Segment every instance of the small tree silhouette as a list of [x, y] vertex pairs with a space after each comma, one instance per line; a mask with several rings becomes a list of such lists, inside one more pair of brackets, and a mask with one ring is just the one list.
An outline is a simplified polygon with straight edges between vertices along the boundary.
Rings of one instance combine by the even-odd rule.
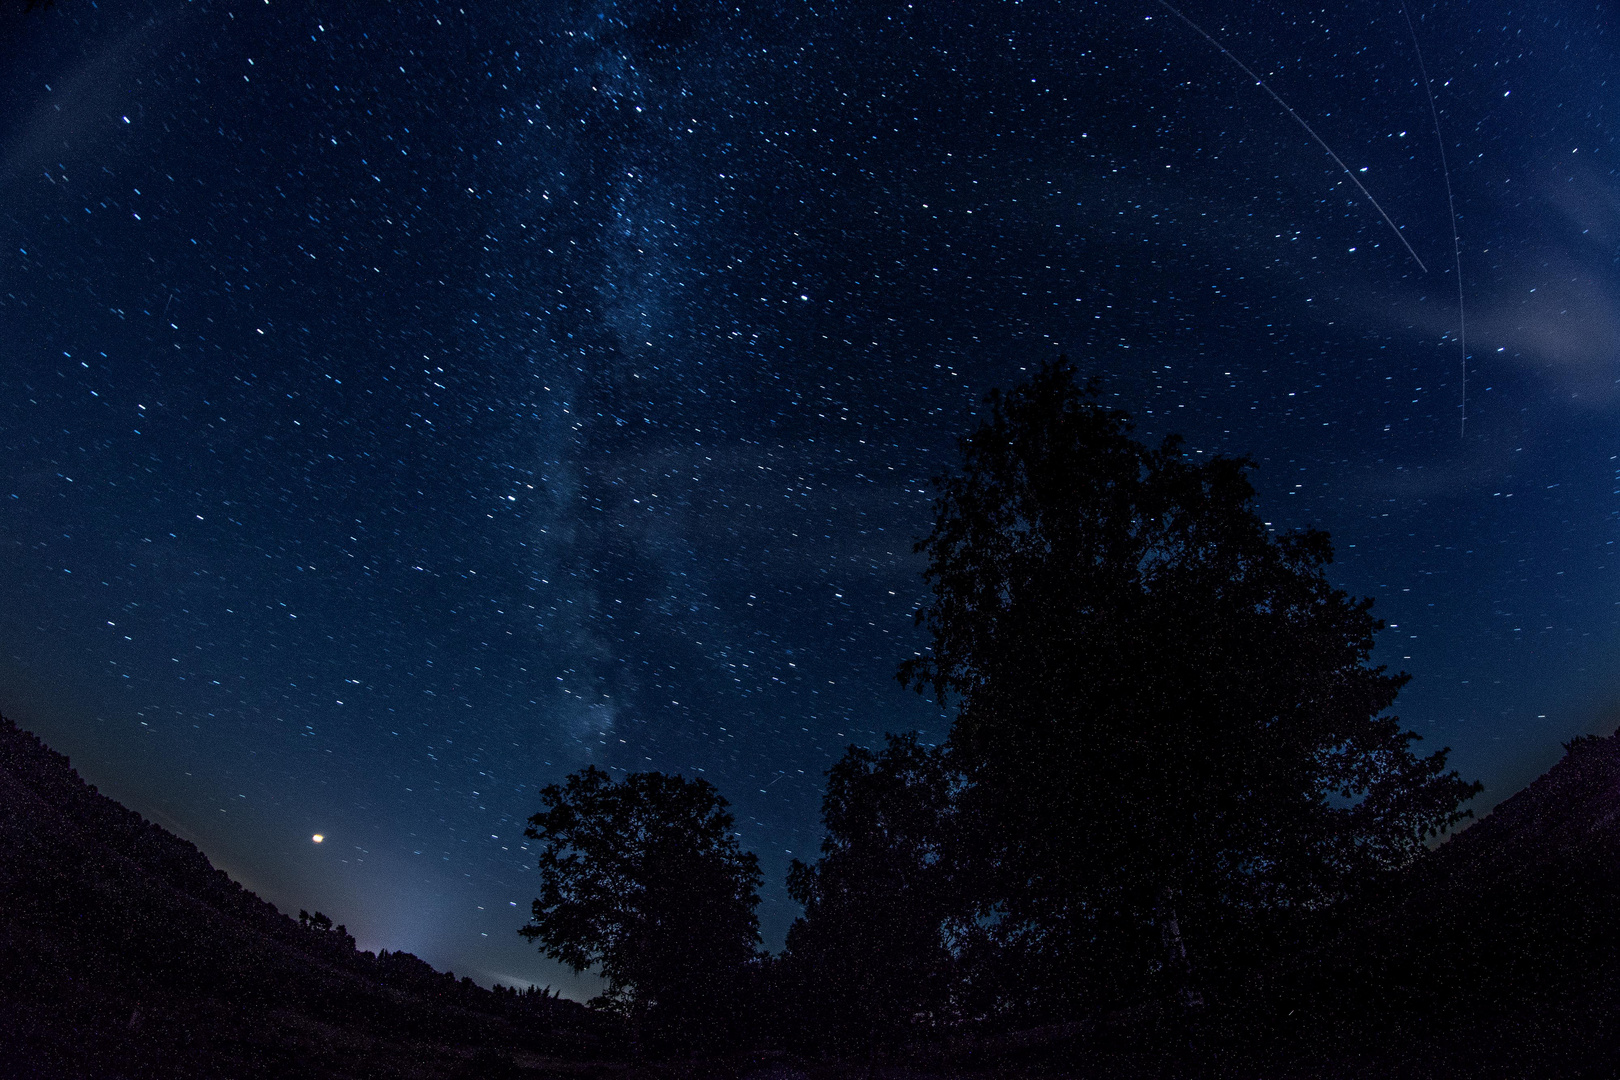
[[593, 765], [540, 792], [544, 809], [532, 817], [526, 836], [545, 842], [539, 858], [541, 893], [533, 902], [531, 921], [518, 932], [576, 971], [599, 970], [607, 985], [599, 1005], [626, 1012], [640, 1028], [690, 1042], [716, 1037], [734, 979], [754, 957], [759, 939], [756, 909], [761, 879], [756, 855], [740, 850], [725, 801], [708, 782], [653, 772], [630, 774], [617, 783]]

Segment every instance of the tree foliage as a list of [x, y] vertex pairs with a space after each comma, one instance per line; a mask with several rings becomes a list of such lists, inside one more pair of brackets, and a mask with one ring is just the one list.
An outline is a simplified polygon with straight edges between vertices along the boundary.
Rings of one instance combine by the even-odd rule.
[[961, 442], [962, 472], [938, 479], [935, 525], [916, 550], [927, 555], [932, 601], [919, 615], [933, 648], [900, 667], [901, 681], [959, 704], [950, 747], [968, 782], [959, 812], [985, 827], [977, 852], [981, 910], [1055, 980], [1104, 996], [1137, 985], [1153, 963], [1154, 898], [1173, 889], [1193, 948], [1212, 949], [1278, 918], [1331, 904], [1369, 874], [1403, 866], [1464, 815], [1458, 805], [1479, 789], [1445, 770], [1446, 749], [1420, 758], [1411, 749], [1419, 737], [1386, 713], [1407, 677], [1368, 663], [1379, 621], [1324, 577], [1333, 552], [1326, 533], [1312, 529], [1277, 537], [1258, 516], [1246, 458], [1188, 459], [1175, 437], [1152, 449], [1132, 437], [1128, 415], [1107, 407], [1059, 360], [1008, 394], [991, 394], [987, 419]]
[[532, 817], [526, 836], [545, 842], [539, 857], [540, 895], [533, 901], [531, 921], [518, 932], [576, 971], [598, 970], [607, 986], [601, 1002], [642, 1019], [650, 1016], [672, 1025], [714, 1018], [735, 974], [754, 958], [759, 938], [756, 909], [761, 878], [756, 855], [740, 850], [726, 802], [709, 782], [652, 772], [630, 774], [618, 783], [593, 765], [540, 792], [543, 809]]
[[856, 1046], [939, 1021], [950, 1006], [964, 913], [951, 872], [956, 831], [954, 799], [955, 774], [941, 750], [921, 745], [916, 735], [890, 736], [881, 752], [854, 746], [829, 770], [823, 809], [825, 830], [820, 859], [809, 865], [794, 859], [788, 879], [788, 892], [806, 911], [788, 931], [786, 961], [792, 975], [815, 992], [803, 995], [804, 1006], [832, 1037]]

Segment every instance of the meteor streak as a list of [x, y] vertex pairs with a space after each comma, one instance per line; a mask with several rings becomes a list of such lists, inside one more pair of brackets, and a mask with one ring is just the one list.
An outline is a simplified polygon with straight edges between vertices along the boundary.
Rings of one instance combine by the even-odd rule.
[[1461, 349], [1461, 397], [1460, 436], [1466, 436], [1466, 406], [1467, 366], [1466, 325], [1463, 288], [1460, 260], [1460, 245], [1453, 193], [1440, 123], [1431, 83], [1426, 71], [1416, 30], [1404, 0], [1401, 0], [1401, 7], [1413, 39], [1414, 48], [1429, 102], [1447, 193], [1453, 239], [1453, 249], [1458, 298], [1459, 338]]
[[1165, 0], [1156, 0], [1159, 4], [1183, 22], [1217, 49], [1258, 85], [1299, 124], [1345, 173], [1380, 214], [1420, 268], [1427, 274], [1427, 267], [1390, 217], [1352, 171], [1312, 127], [1293, 108], [1250, 68], [1201, 27]]

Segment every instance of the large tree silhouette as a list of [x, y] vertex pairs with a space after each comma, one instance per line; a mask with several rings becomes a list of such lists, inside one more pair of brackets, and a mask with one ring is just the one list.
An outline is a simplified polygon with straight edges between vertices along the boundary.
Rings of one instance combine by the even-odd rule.
[[628, 1014], [641, 1030], [691, 1044], [720, 1036], [738, 973], [754, 958], [758, 941], [757, 890], [762, 880], [756, 856], [739, 848], [726, 802], [709, 782], [652, 772], [630, 774], [618, 783], [593, 765], [540, 792], [544, 809], [532, 817], [525, 835], [545, 842], [539, 857], [541, 895], [533, 901], [531, 921], [519, 931], [550, 955], [577, 970], [597, 969], [607, 985], [600, 1003]]
[[961, 472], [937, 479], [936, 523], [916, 548], [927, 555], [932, 601], [919, 615], [933, 646], [901, 667], [901, 681], [959, 703], [950, 745], [968, 781], [959, 812], [983, 826], [975, 853], [983, 917], [1022, 958], [1021, 984], [1039, 995], [1069, 994], [1088, 1002], [1141, 992], [1155, 972], [1185, 975], [1183, 943], [1207, 970], [1222, 951], [1254, 948], [1279, 922], [1329, 906], [1367, 876], [1404, 865], [1464, 815], [1458, 805], [1479, 789], [1445, 770], [1446, 750], [1417, 758], [1414, 735], [1385, 712], [1408, 677], [1368, 663], [1378, 623], [1367, 600], [1351, 599], [1324, 578], [1332, 553], [1327, 534], [1313, 529], [1275, 537], [1256, 513], [1248, 458], [1189, 461], [1174, 437], [1153, 449], [1132, 438], [1128, 415], [1102, 405], [1060, 360], [1008, 394], [991, 394], [987, 419], [961, 442]]

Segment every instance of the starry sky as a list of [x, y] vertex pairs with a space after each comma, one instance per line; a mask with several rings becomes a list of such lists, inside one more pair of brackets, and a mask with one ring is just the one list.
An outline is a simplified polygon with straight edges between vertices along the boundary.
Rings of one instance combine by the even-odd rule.
[[[592, 990], [517, 938], [536, 880], [521, 831], [542, 786], [581, 766], [678, 771], [718, 785], [768, 876], [761, 923], [773, 949], [796, 912], [781, 886], [788, 859], [815, 853], [822, 774], [848, 744], [911, 728], [942, 739], [950, 717], [893, 681], [895, 665], [925, 645], [911, 618], [925, 594], [911, 544], [930, 522], [931, 488], [987, 391], [1066, 351], [1151, 438], [1181, 431], [1192, 454], [1251, 453], [1268, 522], [1330, 529], [1340, 554], [1331, 575], [1388, 620], [1378, 659], [1413, 673], [1398, 713], [1497, 801], [1552, 763], [1562, 740], [1619, 723], [1620, 200], [1613, 127], [1620, 68], [1606, 3], [1431, 4], [1393, 1], [1186, 5], [1223, 53], [1161, 3], [633, 0], [327, 5], [279, 0], [62, 0], [50, 10], [0, 19], [0, 709], [68, 754], [91, 783], [198, 844], [223, 868], [285, 910], [324, 910], [370, 948], [406, 949], [474, 978]], [[1342, 167], [1236, 63], [1246, 64], [1344, 161]], [[1464, 419], [1458, 262], [1469, 359]]]

